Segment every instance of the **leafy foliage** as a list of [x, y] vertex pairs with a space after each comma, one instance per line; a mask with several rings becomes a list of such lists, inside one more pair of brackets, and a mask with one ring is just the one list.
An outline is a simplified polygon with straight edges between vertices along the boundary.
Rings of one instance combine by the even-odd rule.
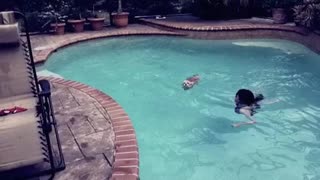
[[[294, 7], [294, 15], [296, 23], [310, 28], [319, 27], [319, 0], [121, 0], [123, 7], [123, 11], [129, 12], [132, 17], [136, 15], [153, 15], [160, 14], [162, 15], [176, 13], [191, 13], [205, 19], [219, 19], [242, 18], [254, 16], [263, 16], [270, 15], [270, 9], [277, 7], [283, 7], [289, 10], [295, 5], [300, 4]], [[94, 10], [101, 9], [111, 12], [117, 12], [119, 5], [119, 0], [9, 0], [4, 0], [0, 2], [0, 9], [4, 10], [9, 9], [17, 9], [27, 14], [29, 20], [35, 29], [41, 29], [49, 17], [54, 18], [59, 22], [65, 20], [66, 16], [77, 19], [96, 16]]]
[[201, 18], [208, 19], [221, 19], [240, 18], [249, 17], [251, 14], [250, 10], [255, 1], [253, 0], [195, 0], [194, 9], [194, 14], [200, 16]]
[[70, 19], [80, 19], [87, 18], [89, 14], [88, 13], [88, 9], [90, 9], [94, 6], [92, 5], [96, 2], [93, 0], [72, 0], [70, 1], [69, 2], [69, 15], [68, 15]]
[[17, 0], [13, 1], [17, 6], [19, 10], [25, 13], [26, 12], [30, 12], [41, 11], [45, 9], [49, 4], [49, 1], [39, 0]]
[[50, 28], [50, 24], [53, 23], [61, 23], [65, 22], [68, 13], [68, 9], [69, 5], [67, 1], [61, 0], [49, 0], [45, 1], [41, 0], [16, 0], [15, 3], [17, 4], [12, 4], [12, 6], [8, 9], [15, 9], [25, 13], [27, 20], [28, 18], [29, 25], [29, 29], [32, 31], [36, 31], [45, 32], [49, 30]]
[[176, 3], [179, 1], [177, 0], [128, 0], [126, 1], [125, 1], [127, 6], [126, 6], [128, 11], [132, 14], [135, 15], [142, 15], [161, 14], [166, 14], [175, 13], [174, 3]]
[[300, 5], [295, 6], [294, 9], [294, 21], [299, 25], [304, 26], [311, 29], [320, 29], [320, 0], [304, 0], [304, 3]]
[[291, 8], [297, 3], [302, 0], [264, 0], [263, 7], [266, 8], [270, 9], [275, 8]]

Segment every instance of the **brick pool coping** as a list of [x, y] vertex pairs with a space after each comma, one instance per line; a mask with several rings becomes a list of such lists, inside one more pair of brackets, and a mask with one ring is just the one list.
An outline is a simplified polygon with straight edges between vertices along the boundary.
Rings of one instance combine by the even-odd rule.
[[144, 31], [131, 31], [130, 28], [126, 31], [121, 31], [117, 32], [113, 31], [114, 32], [106, 31], [98, 31], [90, 34], [86, 34], [78, 35], [77, 37], [64, 40], [64, 41], [56, 43], [57, 44], [53, 47], [47, 48], [43, 50], [33, 50], [34, 52], [33, 56], [34, 56], [35, 63], [39, 64], [45, 62], [51, 54], [61, 48], [77, 43], [90, 40], [100, 39], [110, 37], [126, 36], [139, 35], [159, 35], [176, 36], [180, 36], [184, 35], [184, 34], [176, 32], [162, 31], [154, 31], [150, 30]]
[[265, 38], [283, 39], [296, 42], [304, 45], [316, 53], [320, 54], [320, 34], [317, 32], [312, 32], [305, 28], [292, 25], [284, 24], [286, 25], [258, 22], [254, 22], [249, 19], [236, 20], [219, 22], [220, 21], [211, 21], [195, 20], [193, 16], [188, 20], [184, 20], [186, 19], [180, 21], [176, 19], [159, 20], [153, 19], [139, 19], [142, 24], [148, 25], [152, 27], [160, 29], [183, 34], [187, 37], [199, 39], [212, 39], [216, 40], [233, 39], [248, 39]]
[[132, 123], [129, 117], [124, 110], [113, 98], [98, 90], [82, 83], [70, 80], [52, 77], [41, 77], [41, 79], [46, 79], [53, 83], [54, 83], [70, 87], [80, 91], [88, 95], [97, 101], [107, 112], [110, 117], [113, 130], [115, 134], [115, 148], [114, 161], [112, 164], [112, 169], [111, 180], [139, 180], [139, 154], [137, 141], [135, 131], [133, 127]]
[[[295, 41], [305, 45], [315, 51], [320, 53], [320, 43], [309, 41], [316, 40], [320, 40], [320, 35], [310, 32], [307, 29], [294, 26], [284, 25], [256, 23], [256, 24], [243, 23], [239, 22], [235, 24], [230, 24], [226, 23], [220, 24], [212, 24], [208, 23], [207, 25], [204, 23], [198, 26], [191, 22], [179, 23], [162, 20], [148, 19], [139, 19], [141, 23], [146, 25], [146, 30], [128, 26], [128, 28], [124, 29], [120, 29], [117, 31], [100, 31], [89, 33], [79, 34], [75, 34], [73, 38], [69, 36], [65, 40], [56, 42], [54, 46], [41, 50], [33, 50], [34, 54], [33, 54], [35, 61], [37, 64], [45, 62], [51, 54], [61, 48], [77, 43], [90, 40], [121, 36], [140, 35], [158, 35], [177, 36], [181, 36], [201, 38], [209, 39], [208, 34], [200, 34], [208, 32], [217, 33], [240, 32], [249, 31], [247, 32], [252, 32], [252, 36], [254, 37], [255, 31], [273, 31], [268, 33], [262, 32], [258, 37], [267, 37], [271, 34], [276, 38], [283, 38]], [[292, 37], [292, 35], [287, 35], [283, 34], [278, 37], [275, 35], [278, 33], [272, 34], [272, 32], [282, 32], [295, 33], [297, 37]], [[234, 38], [226, 35], [225, 39]], [[154, 27], [158, 30], [147, 28], [147, 27]], [[194, 33], [199, 33], [199, 35], [194, 35]], [[243, 34], [247, 37], [249, 35]], [[242, 37], [242, 36], [237, 35], [236, 36]]]
[[297, 26], [292, 26], [277, 24], [249, 24], [241, 23], [228, 25], [227, 23], [223, 24], [215, 24], [201, 25], [197, 27], [195, 26], [196, 24], [189, 23], [185, 23], [181, 24], [180, 23], [172, 22], [164, 20], [146, 19], [140, 19], [140, 21], [148, 25], [156, 25], [164, 27], [178, 30], [197, 31], [229, 31], [250, 30], [274, 30], [283, 31], [294, 32], [302, 35], [306, 35], [308, 32], [305, 28], [295, 27]]

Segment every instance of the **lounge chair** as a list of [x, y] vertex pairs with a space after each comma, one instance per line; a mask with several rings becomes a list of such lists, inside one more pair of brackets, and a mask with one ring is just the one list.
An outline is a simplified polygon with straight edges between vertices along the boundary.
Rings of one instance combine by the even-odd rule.
[[[65, 168], [64, 158], [62, 153], [51, 102], [51, 95], [49, 82], [45, 80], [38, 80], [33, 59], [31, 46], [26, 19], [21, 13], [15, 12], [0, 12], [0, 109], [19, 107], [26, 108], [26, 111], [18, 113], [11, 112], [7, 115], [0, 116], [0, 179], [24, 179], [37, 176], [46, 175], [50, 175], [49, 178], [53, 178], [56, 172]], [[19, 24], [15, 22], [15, 17], [23, 19], [26, 33], [25, 37], [21, 38], [19, 33], [20, 29]], [[26, 39], [25, 43], [22, 39]]]

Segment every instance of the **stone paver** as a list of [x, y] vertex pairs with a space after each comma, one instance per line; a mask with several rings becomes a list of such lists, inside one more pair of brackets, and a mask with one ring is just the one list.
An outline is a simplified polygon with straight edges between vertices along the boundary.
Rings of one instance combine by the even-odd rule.
[[130, 119], [118, 103], [109, 96], [98, 90], [77, 82], [51, 77], [40, 77], [51, 81], [53, 91], [52, 96], [55, 112], [62, 148], [67, 166], [66, 170], [57, 173], [55, 179], [58, 180], [70, 179], [75, 180], [90, 179], [130, 179], [139, 180], [139, 154], [135, 132]]
[[101, 106], [98, 110], [99, 103], [97, 103], [95, 99], [84, 93], [71, 87], [60, 85], [54, 83], [52, 97], [58, 125], [58, 129], [61, 142], [62, 149], [65, 159], [67, 165], [65, 170], [60, 172], [55, 176], [54, 180], [86, 180], [99, 180], [108, 179], [112, 173], [112, 163], [114, 159], [115, 140], [115, 136], [109, 119], [105, 117], [106, 112]]
[[95, 156], [84, 158], [81, 160], [77, 160], [69, 164], [63, 172], [56, 175], [57, 176], [53, 179], [66, 180], [106, 180], [110, 177], [111, 173], [111, 168], [107, 161], [106, 160], [104, 154], [100, 154]]
[[[82, 150], [83, 154], [87, 157], [94, 156], [97, 154], [101, 154], [103, 153], [110, 154], [114, 151], [114, 147], [113, 140], [110, 136], [111, 133], [110, 130], [108, 131], [104, 131], [96, 133], [93, 133], [90, 135], [79, 137], [76, 138], [76, 139]], [[111, 160], [111, 156], [109, 159]], [[108, 152], [110, 151], [111, 153]]]

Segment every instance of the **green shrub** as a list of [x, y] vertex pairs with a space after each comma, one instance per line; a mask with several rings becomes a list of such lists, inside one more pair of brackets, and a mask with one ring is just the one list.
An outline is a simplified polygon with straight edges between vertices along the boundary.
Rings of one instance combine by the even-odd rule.
[[194, 2], [194, 0], [182, 0], [181, 5], [181, 13], [189, 13], [193, 12]]
[[193, 14], [200, 17], [200, 18], [207, 19], [220, 19], [222, 16], [223, 18], [223, 14], [225, 7], [222, 0], [212, 0], [214, 1], [206, 0], [196, 0], [194, 5], [194, 9]]
[[[34, 32], [46, 32], [50, 30], [51, 29], [50, 24], [53, 23], [63, 23], [67, 20], [68, 6], [64, 3], [62, 3], [60, 7], [56, 6], [55, 7], [49, 4], [40, 11], [27, 12], [25, 13], [28, 23], [29, 27], [29, 31]], [[56, 8], [60, 8], [58, 10], [54, 9]]]
[[29, 13], [26, 13], [26, 17], [28, 21], [29, 27], [29, 31], [34, 32], [46, 32], [50, 30], [50, 23], [55, 21], [55, 19], [53, 15], [49, 12], [33, 12]]
[[268, 9], [277, 8], [288, 8], [286, 9], [292, 8], [295, 4], [299, 2], [301, 0], [264, 0], [263, 3], [263, 7]]
[[249, 17], [253, 14], [249, 11], [252, 4], [253, 3], [249, 0], [195, 0], [194, 10], [194, 14], [204, 19], [223, 19], [238, 18], [242, 18]]
[[30, 12], [43, 11], [50, 3], [50, 1], [42, 0], [18, 0], [14, 1], [16, 6], [21, 12], [25, 13]]
[[170, 14], [175, 13], [177, 12], [173, 4], [178, 2], [178, 0], [126, 0], [128, 1], [123, 1], [127, 3], [126, 4], [125, 9], [131, 13], [129, 14], [138, 15], [146, 15], [165, 14]]
[[313, 30], [314, 29], [320, 29], [320, 0], [304, 0], [304, 3], [296, 6], [294, 8], [294, 20], [297, 25], [303, 26]]

